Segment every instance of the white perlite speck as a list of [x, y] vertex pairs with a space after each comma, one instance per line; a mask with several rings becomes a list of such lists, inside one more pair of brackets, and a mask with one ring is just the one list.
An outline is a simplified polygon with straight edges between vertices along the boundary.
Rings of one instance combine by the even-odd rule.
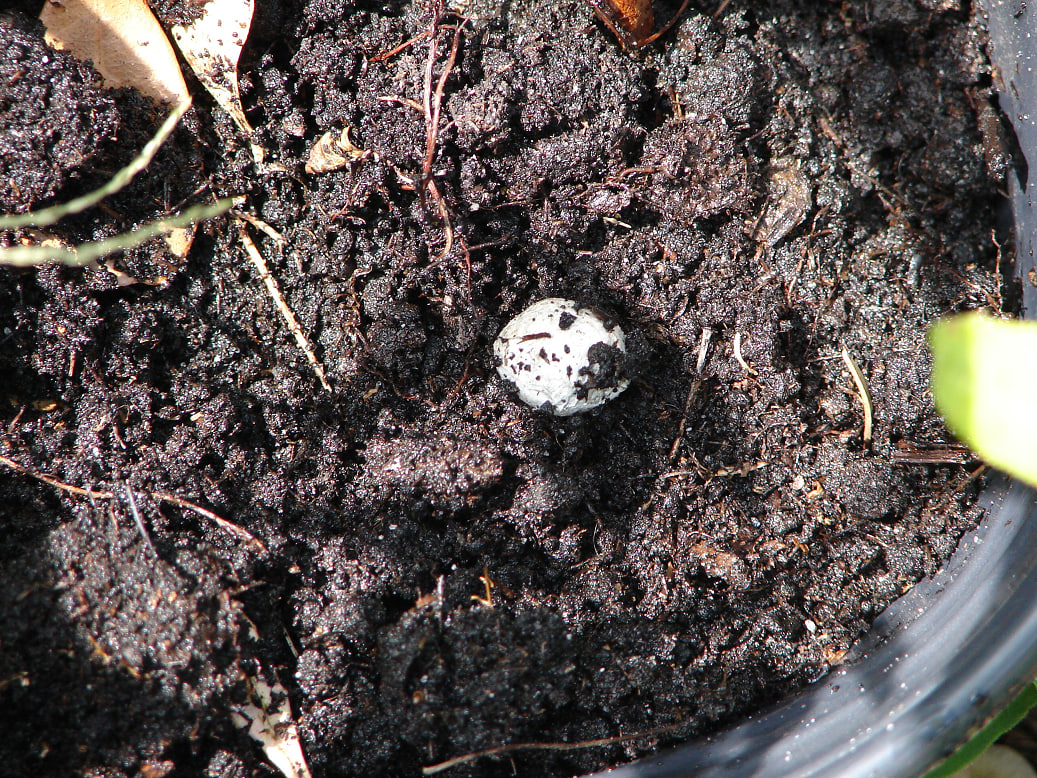
[[531, 305], [504, 327], [494, 344], [493, 350], [498, 362], [497, 371], [504, 380], [514, 385], [521, 400], [533, 407], [546, 409], [560, 417], [593, 409], [623, 392], [629, 384], [625, 368], [626, 347], [622, 329], [614, 323], [608, 323], [600, 313], [569, 300], [558, 298], [547, 298]]

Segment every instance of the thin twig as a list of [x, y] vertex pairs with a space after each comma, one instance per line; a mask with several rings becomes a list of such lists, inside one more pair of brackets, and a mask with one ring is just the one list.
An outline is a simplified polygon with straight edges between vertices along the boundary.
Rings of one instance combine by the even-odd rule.
[[261, 231], [273, 240], [279, 245], [283, 246], [286, 242], [284, 236], [264, 221], [247, 212], [237, 209], [231, 209], [230, 214], [235, 217], [246, 221], [254, 227]]
[[932, 507], [932, 512], [943, 512], [954, 498], [958, 494], [968, 486], [972, 482], [984, 474], [988, 469], [987, 465], [981, 464], [956, 482], [942, 494]]
[[668, 465], [671, 469], [676, 460], [680, 445], [686, 430], [687, 420], [692, 405], [696, 397], [701, 384], [701, 379], [696, 378], [691, 381], [676, 434], [672, 443], [668, 458]]
[[679, 448], [686, 430], [688, 416], [702, 382], [701, 375], [701, 369], [705, 362], [713, 332], [711, 328], [703, 328], [700, 339], [699, 350], [696, 366], [696, 377], [691, 381], [682, 413], [681, 419], [668, 456], [668, 469], [672, 470], [677, 458]]
[[426, 73], [428, 81], [425, 97], [424, 107], [426, 112], [427, 126], [426, 154], [423, 163], [423, 183], [427, 185], [432, 175], [432, 169], [438, 136], [439, 121], [441, 116], [441, 105], [446, 82], [455, 63], [458, 52], [461, 33], [461, 26], [454, 27], [454, 34], [449, 55], [445, 65], [439, 76], [434, 93], [429, 96], [429, 90], [431, 86], [432, 70], [435, 57], [434, 48], [430, 55], [429, 64]]
[[426, 151], [422, 166], [422, 179], [419, 191], [422, 207], [425, 208], [425, 184], [431, 177], [431, 164], [429, 160], [430, 154], [434, 155], [436, 141], [438, 134], [438, 122], [433, 122], [432, 98], [433, 94], [433, 74], [439, 42], [439, 25], [441, 16], [443, 12], [443, 0], [433, 0], [430, 10], [431, 16], [428, 31], [430, 36], [429, 49], [423, 76], [422, 109], [426, 124]]
[[434, 181], [429, 181], [428, 188], [436, 203], [439, 214], [444, 224], [445, 241], [443, 249], [436, 261], [440, 261], [450, 254], [453, 243], [453, 231], [449, 216], [449, 212], [444, 199], [441, 195]]
[[425, 30], [425, 31], [389, 50], [383, 52], [369, 59], [369, 63], [381, 62], [391, 57], [432, 34], [432, 30]]
[[[264, 544], [248, 531], [205, 508], [171, 494], [144, 490], [145, 494], [157, 501], [169, 503], [192, 511], [213, 522], [224, 531], [249, 544], [254, 550], [265, 554], [267, 550]], [[113, 500], [117, 497], [114, 491], [86, 489], [63, 482], [49, 474], [32, 470], [5, 456], [0, 455], [0, 464], [70, 494], [95, 500]]]
[[182, 508], [190, 510], [210, 520], [228, 533], [247, 543], [260, 553], [264, 554], [268, 551], [264, 544], [248, 531], [205, 508], [171, 494], [159, 492], [148, 492], [149, 496], [157, 500], [175, 505]]
[[[677, 460], [687, 427], [687, 423], [689, 415], [703, 381], [701, 374], [701, 370], [705, 363], [708, 355], [710, 345], [714, 332], [709, 328], [703, 328], [700, 339], [695, 374], [690, 383], [683, 408], [679, 424], [668, 454], [666, 471], [673, 471]], [[648, 500], [640, 506], [639, 511], [646, 511], [663, 492], [663, 482], [666, 478], [665, 474], [660, 474], [655, 477], [657, 482]]]
[[397, 104], [408, 107], [423, 115], [425, 114], [421, 104], [410, 98], [406, 98], [393, 95], [387, 95], [385, 96], [378, 96], [376, 99], [380, 101]]
[[521, 750], [552, 751], [566, 751], [607, 746], [629, 741], [656, 737], [678, 729], [686, 722], [678, 722], [670, 725], [665, 725], [648, 730], [631, 734], [591, 739], [572, 743], [559, 742], [521, 743], [511, 744], [489, 748], [469, 753], [422, 768], [423, 775], [433, 775], [459, 765], [466, 764], [484, 757], [498, 756]]
[[66, 483], [48, 474], [34, 471], [4, 456], [0, 456], [0, 463], [18, 472], [77, 496], [103, 500], [110, 500], [116, 496], [110, 491], [99, 491], [77, 487]]
[[318, 360], [294, 313], [287, 304], [274, 279], [264, 258], [248, 234], [244, 222], [239, 221], [239, 236], [243, 246], [265, 285], [269, 294], [285, 321], [297, 344], [304, 354], [324, 389], [330, 393], [332, 389], [327, 379], [323, 366]]
[[450, 253], [453, 243], [453, 231], [446, 203], [433, 179], [432, 169], [438, 138], [442, 99], [448, 77], [455, 64], [459, 48], [461, 33], [461, 25], [454, 27], [454, 34], [449, 55], [433, 90], [433, 74], [439, 39], [439, 20], [442, 13], [442, 2], [437, 2], [433, 7], [429, 33], [431, 37], [429, 53], [424, 73], [423, 110], [426, 121], [426, 148], [419, 191], [422, 207], [426, 208], [426, 191], [435, 203], [438, 214], [444, 225], [445, 239], [445, 246], [439, 257], [440, 261]]

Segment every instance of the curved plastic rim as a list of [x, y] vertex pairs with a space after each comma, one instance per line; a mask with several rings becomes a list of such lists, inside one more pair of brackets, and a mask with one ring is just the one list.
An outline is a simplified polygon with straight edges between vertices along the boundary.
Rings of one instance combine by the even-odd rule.
[[609, 778], [673, 778], [680, 776], [738, 778], [750, 776], [815, 776], [916, 778], [961, 745], [975, 728], [997, 714], [1037, 672], [1037, 507], [1033, 490], [1003, 481], [987, 491], [988, 517], [977, 531], [966, 536], [952, 559], [937, 576], [920, 584], [885, 611], [862, 643], [854, 647], [854, 658], [785, 705], [711, 738], [691, 742], [675, 750], [608, 771]]
[[[599, 774], [611, 778], [745, 778], [757, 776], [918, 778], [965, 742], [969, 736], [1006, 706], [1037, 673], [1037, 504], [1033, 490], [1000, 478], [982, 496], [988, 514], [978, 530], [966, 536], [944, 569], [935, 578], [923, 582], [887, 609], [841, 667], [782, 706], [710, 738], [690, 742], [674, 750]], [[1026, 194], [1037, 185], [1037, 40], [1037, 11], [1002, 0], [979, 0], [987, 19], [1002, 108], [1012, 122], [1019, 148], [1034, 163], [1009, 178], [1025, 317], [1036, 318], [1037, 286], [1028, 282], [1037, 272], [1037, 204]]]

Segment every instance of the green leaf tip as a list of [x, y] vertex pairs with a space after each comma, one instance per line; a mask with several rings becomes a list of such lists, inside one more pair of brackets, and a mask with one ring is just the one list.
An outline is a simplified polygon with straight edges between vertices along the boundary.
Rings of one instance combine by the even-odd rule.
[[937, 767], [926, 774], [923, 778], [951, 778], [971, 763], [1000, 737], [1020, 723], [1037, 703], [1037, 683], [1030, 683], [1025, 686], [1020, 694], [1003, 710], [971, 737], [968, 741]]
[[1037, 486], [1037, 322], [1000, 320], [980, 313], [973, 312], [954, 316], [938, 321], [929, 329], [928, 339], [933, 358], [931, 385], [936, 405], [951, 431], [988, 463], [1032, 485]]

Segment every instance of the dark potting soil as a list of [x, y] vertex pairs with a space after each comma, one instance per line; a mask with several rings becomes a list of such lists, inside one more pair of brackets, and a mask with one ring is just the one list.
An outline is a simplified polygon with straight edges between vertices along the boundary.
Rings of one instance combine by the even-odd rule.
[[[199, 226], [187, 260], [175, 260], [158, 240], [116, 258], [112, 268], [0, 269], [2, 432], [0, 480], [0, 773], [15, 775], [271, 775], [259, 746], [230, 722], [256, 674], [284, 683], [314, 775], [418, 775], [422, 766], [493, 746], [644, 735], [597, 748], [513, 752], [455, 767], [450, 775], [569, 775], [612, 765], [757, 712], [824, 674], [891, 601], [937, 569], [978, 516], [973, 464], [949, 443], [927, 390], [926, 323], [949, 311], [1002, 305], [996, 210], [1008, 163], [980, 26], [960, 0], [692, 3], [671, 32], [636, 56], [625, 52], [584, 1], [462, 3], [437, 15], [434, 2], [261, 1], [240, 74], [244, 102], [268, 161], [260, 167], [231, 121], [203, 94], [144, 176], [103, 205], [48, 230], [63, 241], [98, 240], [214, 195], [242, 195], [242, 209], [284, 237], [247, 227], [329, 376], [324, 391], [243, 249], [237, 221], [224, 217]], [[0, 212], [65, 200], [102, 183], [142, 146], [164, 114], [130, 91], [105, 91], [87, 66], [44, 47], [38, 25], [16, 12], [0, 15]], [[521, 405], [496, 375], [489, 347], [502, 325], [533, 300], [570, 296], [612, 315], [626, 330], [635, 381], [621, 397], [587, 415], [560, 419]], [[364, 157], [332, 173], [305, 174], [306, 153], [323, 133], [347, 128]], [[841, 356], [844, 348], [865, 374], [874, 403], [873, 441], [862, 440], [863, 407]], [[424, 97], [442, 82], [442, 119], [429, 136]], [[220, 526], [192, 503], [249, 531], [266, 549]], [[40, 240], [39, 233], [5, 233], [6, 242]], [[659, 25], [678, 9], [657, 2]], [[163, 3], [164, 19], [191, 5]]]

